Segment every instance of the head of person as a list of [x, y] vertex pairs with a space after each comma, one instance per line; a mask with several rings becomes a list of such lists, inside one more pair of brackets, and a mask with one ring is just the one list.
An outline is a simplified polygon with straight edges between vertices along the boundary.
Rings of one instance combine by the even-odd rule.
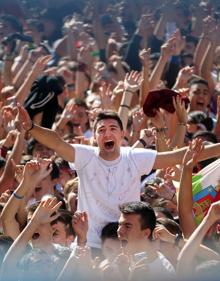
[[207, 80], [201, 79], [193, 79], [190, 83], [189, 97], [190, 103], [190, 111], [200, 111], [204, 112], [207, 111], [210, 101], [211, 95]]
[[111, 222], [104, 226], [101, 233], [102, 247], [102, 253], [105, 259], [112, 260], [119, 254], [120, 254], [120, 242], [118, 238], [117, 232], [118, 226], [118, 222]]
[[55, 161], [56, 165], [58, 166], [59, 172], [59, 183], [60, 183], [62, 187], [64, 187], [66, 183], [70, 180], [75, 178], [76, 177], [76, 173], [70, 168], [68, 162], [64, 160], [61, 158], [57, 158]]
[[51, 194], [49, 195], [54, 195], [55, 193], [55, 186], [59, 178], [59, 169], [55, 162], [52, 162], [52, 170], [50, 174], [40, 181], [36, 187], [35, 186], [33, 197], [38, 201], [40, 201], [44, 195]]
[[192, 134], [196, 133], [198, 131], [212, 131], [212, 130], [214, 126], [212, 118], [208, 117], [206, 113], [202, 111], [193, 111], [188, 114], [187, 127], [187, 133]]
[[73, 99], [68, 102], [68, 107], [70, 104], [71, 108], [71, 112], [72, 116], [71, 122], [73, 125], [73, 130], [76, 134], [77, 136], [77, 133], [75, 129], [75, 127], [79, 127], [80, 126], [83, 132], [83, 133], [87, 131], [88, 130], [90, 126], [89, 124], [88, 109], [86, 102], [83, 100], [78, 98], [74, 98], [76, 99]]
[[45, 158], [49, 158], [54, 155], [54, 151], [48, 148], [42, 144], [38, 142], [34, 139], [32, 139], [28, 144], [28, 154], [32, 155], [35, 159], [38, 155], [38, 157]]
[[[156, 245], [159, 252], [160, 252], [166, 256], [169, 261], [175, 266], [177, 262], [177, 258], [180, 251], [180, 248], [175, 243], [170, 243], [166, 242], [161, 239], [157, 239], [154, 241]], [[162, 227], [164, 228], [172, 234], [175, 239], [176, 234], [177, 235], [181, 237], [182, 237], [182, 232], [178, 223], [171, 219], [167, 218], [160, 218], [158, 219], [157, 220], [157, 225], [158, 227]]]
[[98, 114], [93, 124], [94, 134], [94, 139], [96, 142], [98, 146], [100, 151], [100, 155], [107, 160], [113, 160], [119, 157], [120, 153], [120, 149], [124, 134], [122, 122], [120, 118], [116, 112], [112, 111], [103, 111], [99, 113]]
[[0, 39], [1, 39], [6, 36], [13, 33], [22, 33], [22, 26], [16, 17], [12, 15], [8, 14], [5, 14], [0, 16]]
[[53, 242], [62, 246], [69, 247], [74, 240], [75, 238], [75, 233], [72, 226], [72, 215], [70, 211], [60, 209], [59, 211], [59, 215], [61, 215], [52, 223], [53, 235]]
[[134, 248], [139, 246], [137, 245], [147, 245], [147, 241], [150, 241], [152, 238], [152, 234], [156, 225], [156, 216], [154, 210], [150, 206], [150, 205], [145, 202], [140, 202], [136, 201], [138, 202], [133, 202], [125, 203], [119, 206], [121, 214], [119, 219], [118, 236], [120, 241], [126, 241], [129, 248]]

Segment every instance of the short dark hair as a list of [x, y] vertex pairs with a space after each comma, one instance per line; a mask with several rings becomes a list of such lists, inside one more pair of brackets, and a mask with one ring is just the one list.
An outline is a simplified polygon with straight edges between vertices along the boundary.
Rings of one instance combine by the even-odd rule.
[[123, 125], [121, 120], [119, 116], [116, 112], [112, 111], [101, 111], [103, 112], [99, 112], [94, 122], [93, 126], [93, 130], [95, 131], [98, 123], [99, 121], [104, 120], [111, 119], [116, 120], [121, 130], [123, 131]]
[[198, 132], [194, 133], [192, 139], [199, 138], [199, 137], [207, 139], [205, 140], [213, 143], [218, 143], [218, 140], [216, 136], [213, 132], [207, 131], [196, 131]]
[[139, 201], [134, 201], [136, 202], [130, 202], [119, 205], [119, 209], [121, 212], [121, 213], [126, 215], [135, 214], [140, 215], [141, 219], [140, 218], [141, 226], [141, 230], [143, 230], [148, 228], [152, 231], [151, 232], [150, 238], [152, 238], [152, 233], [155, 228], [156, 224], [156, 217], [155, 213], [153, 209], [148, 203]]
[[201, 78], [196, 78], [192, 79], [189, 83], [189, 85], [190, 87], [195, 84], [202, 84], [208, 87], [209, 88], [208, 82], [205, 80]]
[[161, 213], [167, 218], [171, 220], [175, 220], [174, 219], [171, 213], [167, 208], [163, 207], [154, 207], [154, 211], [156, 212], [160, 212]]
[[118, 239], [117, 231], [118, 227], [118, 222], [111, 222], [109, 223], [103, 227], [101, 234], [101, 236], [102, 244], [107, 238], [114, 239]]
[[76, 236], [76, 234], [73, 228], [72, 223], [72, 216], [71, 212], [67, 210], [59, 209], [58, 214], [59, 212], [59, 217], [51, 223], [54, 224], [58, 222], [60, 222], [64, 224], [65, 226], [65, 231], [67, 236], [71, 235]]
[[2, 20], [8, 22], [12, 27], [15, 31], [16, 32], [22, 33], [23, 31], [22, 25], [21, 24], [16, 17], [10, 14], [5, 14], [0, 16], [0, 21]]

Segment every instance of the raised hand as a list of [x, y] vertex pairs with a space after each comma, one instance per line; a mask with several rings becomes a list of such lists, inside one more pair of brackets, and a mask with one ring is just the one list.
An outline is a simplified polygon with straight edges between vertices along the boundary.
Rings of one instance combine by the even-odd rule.
[[17, 104], [17, 108], [19, 113], [18, 115], [18, 119], [21, 123], [24, 129], [24, 130], [28, 131], [30, 128], [31, 130], [31, 128], [33, 124], [31, 119], [28, 113], [24, 107], [19, 104]]
[[204, 148], [203, 140], [199, 139], [194, 139], [193, 141], [189, 143], [189, 146], [184, 156], [182, 163], [182, 165], [187, 165], [185, 166], [193, 167], [198, 161], [200, 155]]
[[185, 106], [185, 102], [180, 100], [182, 99], [178, 96], [175, 99], [173, 96], [173, 103], [176, 113], [178, 120], [179, 123], [182, 124], [186, 124], [187, 122], [187, 112]]
[[139, 109], [139, 110], [135, 112], [132, 116], [132, 123], [133, 131], [136, 132], [140, 132], [144, 127], [145, 116], [142, 109]]
[[133, 93], [140, 89], [141, 86], [143, 81], [141, 74], [136, 71], [131, 71], [131, 72], [126, 74], [124, 81], [124, 83], [125, 91], [129, 91]]
[[139, 54], [139, 57], [141, 61], [142, 66], [150, 66], [150, 58], [151, 50], [149, 47], [146, 51], [146, 49], [142, 49]]
[[211, 204], [211, 206], [208, 212], [207, 217], [212, 221], [210, 222], [216, 223], [214, 222], [219, 221], [220, 217], [220, 201], [218, 201], [216, 202]]
[[35, 211], [32, 217], [31, 221], [37, 224], [38, 226], [42, 224], [50, 223], [59, 217], [58, 209], [62, 204], [62, 202], [61, 201], [57, 203], [57, 199], [55, 198], [49, 198], [44, 201], [41, 201], [39, 205]]
[[47, 56], [41, 56], [38, 58], [33, 66], [32, 71], [37, 75], [39, 75], [43, 72], [46, 67], [48, 63], [51, 60], [51, 56], [49, 55], [45, 55]]
[[3, 144], [4, 146], [8, 148], [12, 147], [16, 139], [18, 132], [15, 130], [11, 130], [13, 131], [10, 131], [7, 135]]
[[172, 245], [175, 241], [175, 235], [174, 235], [170, 232], [169, 232], [165, 226], [161, 225], [157, 225], [154, 230], [153, 237], [154, 235], [154, 239], [163, 241], [164, 242], [172, 243]]
[[77, 236], [77, 240], [79, 245], [81, 244], [85, 244], [87, 239], [88, 225], [88, 217], [86, 212], [75, 212], [75, 213], [72, 220], [72, 225], [75, 232]]
[[175, 87], [176, 88], [180, 89], [181, 88], [187, 88], [188, 84], [188, 81], [191, 79], [194, 72], [194, 67], [187, 66], [180, 69], [180, 70], [177, 77]]
[[30, 162], [26, 163], [23, 173], [23, 179], [28, 183], [30, 183], [35, 187], [39, 182], [50, 174], [52, 170], [52, 168], [51, 164], [52, 160], [50, 159], [40, 159], [36, 160], [31, 160]]
[[105, 110], [110, 109], [112, 106], [112, 94], [111, 87], [110, 83], [108, 86], [106, 83], [102, 83], [104, 84], [99, 88], [99, 93], [102, 105], [102, 109]]

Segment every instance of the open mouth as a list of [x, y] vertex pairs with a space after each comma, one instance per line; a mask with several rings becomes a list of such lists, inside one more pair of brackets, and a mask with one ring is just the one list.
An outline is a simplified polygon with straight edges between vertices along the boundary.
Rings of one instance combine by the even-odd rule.
[[112, 149], [114, 146], [114, 141], [110, 140], [111, 141], [106, 141], [104, 144], [105, 148], [108, 149]]
[[39, 233], [35, 233], [32, 235], [32, 239], [35, 240], [39, 239], [40, 235]]
[[202, 102], [197, 102], [197, 106], [202, 107], [204, 106], [204, 103]]
[[36, 193], [41, 191], [42, 189], [42, 187], [36, 187], [35, 190]]

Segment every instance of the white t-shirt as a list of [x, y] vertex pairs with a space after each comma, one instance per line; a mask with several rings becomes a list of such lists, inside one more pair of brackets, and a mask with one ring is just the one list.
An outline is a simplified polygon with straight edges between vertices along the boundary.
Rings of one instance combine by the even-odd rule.
[[[169, 281], [174, 279], [175, 275], [175, 270], [173, 266], [162, 253], [158, 252], [157, 253], [158, 257], [153, 261], [152, 262], [144, 261], [143, 260], [144, 264], [146, 262], [148, 278], [150, 280], [165, 280]], [[139, 261], [139, 265], [143, 264], [140, 262], [141, 259], [145, 257], [147, 258], [147, 254], [146, 252], [142, 252], [134, 255], [135, 263], [138, 263]]]
[[113, 161], [107, 161], [99, 157], [99, 148], [97, 147], [74, 144], [75, 152], [75, 163], [70, 163], [70, 167], [75, 170], [76, 170], [79, 178], [78, 211], [85, 211], [88, 213], [89, 223], [89, 229], [87, 238], [89, 247], [100, 247], [101, 245], [100, 234], [103, 227], [110, 222], [118, 221], [120, 214], [118, 206], [123, 203], [140, 200], [140, 190], [141, 186], [140, 181], [140, 177], [144, 174], [148, 174], [152, 170], [156, 156], [156, 151], [138, 148], [133, 150], [131, 147], [121, 147], [120, 157]]

